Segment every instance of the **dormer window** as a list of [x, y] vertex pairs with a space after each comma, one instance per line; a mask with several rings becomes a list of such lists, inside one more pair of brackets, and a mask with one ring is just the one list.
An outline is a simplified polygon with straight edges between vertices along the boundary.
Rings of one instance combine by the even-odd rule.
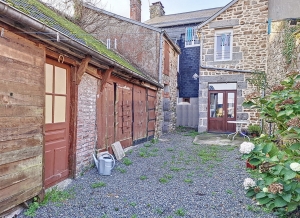
[[197, 36], [197, 31], [196, 27], [188, 27], [186, 28], [185, 41], [185, 47], [200, 46], [200, 41], [198, 37]]

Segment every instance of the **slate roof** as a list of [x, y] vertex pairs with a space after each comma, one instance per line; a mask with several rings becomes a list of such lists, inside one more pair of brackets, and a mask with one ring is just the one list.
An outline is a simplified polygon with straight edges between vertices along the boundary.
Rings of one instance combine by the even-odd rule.
[[137, 69], [130, 63], [118, 54], [113, 51], [106, 48], [106, 45], [99, 41], [90, 34], [89, 34], [83, 30], [78, 26], [65, 18], [59, 15], [44, 4], [37, 0], [26, 0], [28, 1], [20, 0], [0, 0], [0, 1], [5, 2], [12, 7], [22, 12], [36, 20], [40, 22], [77, 42], [95, 51], [101, 55], [106, 57], [114, 61], [118, 64], [138, 74], [143, 77], [156, 83], [155, 81], [144, 74]]
[[180, 25], [184, 25], [192, 23], [198, 23], [206, 21], [208, 19], [217, 12], [223, 8], [221, 7], [217, 7], [219, 8], [214, 8], [201, 10], [189, 12], [175, 14], [160, 16], [162, 17], [156, 17], [145, 21], [145, 23], [156, 27], [163, 27]]

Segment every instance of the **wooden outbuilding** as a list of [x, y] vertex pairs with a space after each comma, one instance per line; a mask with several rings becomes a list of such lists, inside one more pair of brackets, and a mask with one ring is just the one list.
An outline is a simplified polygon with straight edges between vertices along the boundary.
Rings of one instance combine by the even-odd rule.
[[118, 54], [108, 49], [102, 43], [73, 23], [58, 14], [37, 0], [24, 1], [20, 0], [0, 0], [0, 133], [0, 214], [25, 201], [44, 192], [44, 189], [50, 187], [67, 178], [75, 177], [91, 164], [93, 152], [98, 151], [111, 150], [110, 145], [119, 140], [124, 148], [136, 143], [153, 138], [155, 133], [157, 91], [164, 87], [127, 61]]

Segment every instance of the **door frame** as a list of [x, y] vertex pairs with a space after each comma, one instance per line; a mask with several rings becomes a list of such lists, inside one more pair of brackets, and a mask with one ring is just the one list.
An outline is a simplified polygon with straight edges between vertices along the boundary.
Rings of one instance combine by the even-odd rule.
[[[229, 127], [236, 129], [234, 128], [236, 128], [235, 124], [228, 124], [227, 121], [234, 121], [236, 120], [237, 112], [237, 90], [208, 90], [208, 97], [207, 116], [207, 130], [208, 132], [223, 133], [227, 133], [231, 132]], [[219, 132], [217, 131], [211, 130], [211, 124], [210, 120], [220, 120], [221, 118], [210, 117], [210, 94], [214, 94], [212, 93], [223, 93], [223, 111], [224, 111], [222, 119], [223, 131]], [[234, 118], [228, 118], [228, 112], [227, 108], [228, 100], [228, 93], [233, 93], [235, 94], [234, 101]]]

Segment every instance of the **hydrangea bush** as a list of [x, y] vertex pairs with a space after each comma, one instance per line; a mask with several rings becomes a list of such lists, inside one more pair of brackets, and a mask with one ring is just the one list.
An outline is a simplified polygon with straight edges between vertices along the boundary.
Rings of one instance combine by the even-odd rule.
[[297, 209], [300, 204], [300, 112], [300, 75], [296, 72], [291, 72], [287, 77], [279, 86], [274, 87], [270, 95], [263, 97], [254, 96], [253, 98], [245, 98], [248, 100], [244, 103], [244, 107], [259, 108], [261, 117], [268, 121], [275, 123], [277, 129], [273, 136], [267, 136], [263, 134], [252, 143], [250, 142], [245, 142], [241, 144], [240, 149], [243, 159], [248, 160], [250, 164], [256, 166], [258, 172], [261, 178], [256, 181], [249, 178], [245, 179], [244, 184], [247, 196], [253, 198], [261, 205], [267, 208], [271, 211], [280, 216], [286, 216]]

